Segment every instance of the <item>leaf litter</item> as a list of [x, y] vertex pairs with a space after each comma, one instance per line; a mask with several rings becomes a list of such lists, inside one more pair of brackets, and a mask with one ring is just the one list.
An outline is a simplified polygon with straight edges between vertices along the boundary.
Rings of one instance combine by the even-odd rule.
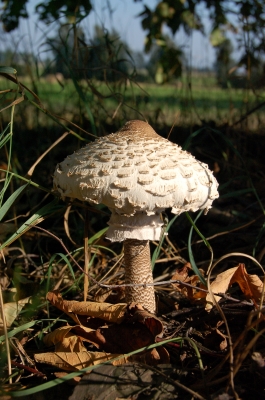
[[[253, 301], [257, 308], [261, 300], [264, 296], [264, 287], [263, 283], [260, 278], [256, 275], [252, 275], [247, 273], [245, 266], [242, 262], [238, 266], [229, 269], [219, 274], [216, 278], [211, 284], [212, 292], [219, 293], [226, 293], [228, 289], [232, 284], [237, 283], [245, 297]], [[206, 310], [210, 310], [213, 305], [211, 293], [206, 296]], [[219, 296], [215, 296], [215, 300], [218, 302], [222, 298]]]
[[[198, 276], [194, 275], [188, 262], [182, 267], [172, 273], [169, 283], [178, 299], [175, 305], [175, 310], [158, 317], [145, 311], [140, 304], [131, 304], [121, 303], [113, 304], [101, 302], [68, 300], [64, 299], [58, 290], [48, 292], [46, 297], [50, 304], [70, 318], [67, 324], [54, 329], [43, 337], [43, 342], [48, 351], [35, 353], [36, 375], [39, 379], [43, 379], [39, 371], [45, 365], [55, 368], [54, 375], [58, 374], [58, 370], [69, 372], [79, 371], [85, 368], [100, 366], [106, 362], [111, 364], [113, 368], [124, 365], [138, 364], [158, 368], [162, 365], [173, 365], [178, 358], [184, 365], [188, 361], [197, 364], [191, 346], [183, 341], [173, 342], [176, 337], [184, 337], [192, 341], [198, 349], [200, 356], [205, 358], [225, 359], [228, 351], [227, 333], [223, 321], [215, 310], [212, 296], [201, 282]], [[211, 289], [217, 302], [224, 302], [223, 310], [232, 305], [234, 309], [230, 308], [227, 317], [233, 325], [237, 321], [236, 314], [237, 310], [244, 315], [246, 320], [250, 305], [252, 310], [259, 310], [259, 303], [263, 298], [264, 284], [257, 275], [247, 273], [245, 265], [241, 263], [217, 275], [211, 283]], [[240, 299], [240, 295], [233, 296], [227, 291], [234, 288], [236, 283], [245, 299], [251, 300], [247, 303]], [[28, 303], [29, 297], [15, 303], [18, 311], [14, 318], [18, 315], [24, 305]], [[200, 385], [196, 382], [185, 382], [195, 394]], [[185, 314], [181, 314], [185, 308], [179, 305], [183, 302], [190, 302]], [[159, 346], [160, 342], [168, 338], [173, 338], [170, 342], [163, 346]], [[127, 354], [143, 348], [142, 353], [128, 356]], [[156, 343], [159, 347], [148, 350], [145, 348]], [[238, 325], [238, 329], [244, 329], [244, 323]], [[168, 379], [174, 374], [174, 369], [171, 369]], [[244, 340], [249, 334], [249, 330], [246, 330]], [[262, 354], [258, 353], [259, 359], [263, 360]]]
[[[163, 327], [162, 323], [159, 319], [145, 311], [141, 305], [133, 304], [129, 306], [126, 304], [118, 304], [114, 305], [105, 303], [71, 301], [64, 300], [58, 291], [47, 293], [47, 299], [55, 306], [62, 310], [71, 317], [74, 321], [79, 323], [79, 325], [61, 327], [48, 334], [44, 338], [44, 344], [48, 347], [55, 346], [55, 352], [35, 355], [36, 362], [47, 363], [57, 367], [68, 371], [85, 368], [91, 365], [96, 365], [121, 355], [125, 355], [119, 360], [118, 364], [144, 359], [148, 363], [155, 366], [159, 363], [169, 363], [169, 356], [167, 351], [163, 348], [153, 349], [144, 353], [144, 358], [140, 355], [133, 357], [126, 357], [125, 354], [150, 345], [156, 342], [156, 336], [161, 336], [163, 332]], [[99, 352], [87, 351], [84, 342], [91, 343], [96, 349], [103, 350]], [[97, 319], [99, 326], [101, 320], [101, 325], [96, 329], [89, 327], [95, 325], [95, 319]]]
[[[155, 367], [161, 364], [170, 364], [174, 358], [174, 353], [177, 349], [182, 352], [180, 347], [173, 342], [165, 347], [159, 347], [129, 356], [125, 355], [138, 349], [145, 348], [164, 339], [164, 337], [170, 337], [169, 326], [166, 322], [167, 318], [158, 318], [144, 310], [140, 304], [134, 304], [128, 305], [124, 303], [111, 304], [88, 301], [73, 301], [64, 300], [58, 290], [47, 293], [47, 300], [54, 306], [69, 316], [77, 324], [72, 326], [62, 326], [45, 335], [43, 342], [47, 348], [54, 348], [53, 352], [35, 354], [35, 361], [39, 364], [47, 364], [64, 371], [79, 371], [85, 368], [109, 362], [114, 366], [135, 363], [140, 363]], [[248, 274], [244, 264], [240, 264], [221, 273], [212, 281], [211, 288], [217, 302], [226, 298], [226, 293], [232, 285], [237, 284], [245, 298], [253, 301], [253, 308], [258, 307], [258, 303], [263, 297], [263, 283], [257, 275]], [[215, 315], [208, 324], [205, 317], [203, 331], [190, 326], [186, 331], [186, 337], [191, 339], [198, 348], [202, 355], [214, 357], [224, 357], [228, 350], [227, 334], [224, 329], [224, 323]], [[172, 284], [175, 291], [181, 293], [182, 299], [186, 299], [197, 305], [200, 314], [205, 309], [209, 314], [213, 307], [213, 301], [210, 293], [206, 294], [206, 288], [201, 282], [198, 276], [193, 274], [189, 262], [171, 276]], [[181, 359], [190, 358], [190, 350], [186, 349]], [[212, 325], [215, 318], [216, 324]], [[188, 282], [189, 286], [185, 286]], [[185, 321], [184, 325], [188, 325]]]

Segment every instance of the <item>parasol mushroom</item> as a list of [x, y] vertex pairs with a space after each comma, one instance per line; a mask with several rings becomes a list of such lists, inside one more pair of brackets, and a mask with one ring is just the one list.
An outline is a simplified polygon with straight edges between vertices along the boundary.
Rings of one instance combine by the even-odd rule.
[[[149, 240], [159, 240], [161, 235], [163, 222], [160, 217], [160, 213], [170, 207], [173, 214], [202, 209], [209, 210], [214, 199], [218, 197], [218, 183], [206, 164], [196, 160], [191, 154], [183, 150], [177, 145], [159, 136], [148, 123], [142, 121], [134, 120], [128, 122], [117, 132], [98, 139], [68, 157], [61, 163], [57, 165], [54, 176], [54, 187], [63, 196], [74, 198], [94, 204], [104, 203], [110, 210], [111, 214], [107, 238], [112, 241], [124, 241], [125, 277], [125, 284], [140, 284], [153, 282], [149, 245]], [[126, 299], [128, 303], [137, 302], [150, 312], [155, 314], [156, 308], [154, 290], [154, 286], [139, 287], [134, 285], [126, 287]]]

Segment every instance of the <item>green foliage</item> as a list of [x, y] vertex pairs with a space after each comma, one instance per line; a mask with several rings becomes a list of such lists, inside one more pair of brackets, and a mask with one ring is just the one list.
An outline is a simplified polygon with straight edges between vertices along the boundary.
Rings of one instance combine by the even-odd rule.
[[[71, 79], [75, 87], [75, 100], [77, 93], [82, 102], [91, 124], [91, 130], [96, 136], [95, 116], [103, 109], [105, 113], [105, 107], [102, 107], [102, 102], [104, 98], [116, 97], [118, 92], [126, 89], [127, 83], [135, 76], [135, 70], [129, 48], [120, 40], [118, 35], [115, 31], [109, 32], [104, 30], [98, 26], [95, 27], [94, 37], [88, 41], [83, 30], [75, 25], [64, 24], [59, 27], [58, 34], [54, 37], [47, 38], [47, 42], [53, 52], [54, 60], [50, 60], [48, 65], [42, 75], [62, 73], [62, 79]], [[99, 88], [98, 83], [103, 80], [106, 84], [108, 95], [102, 92], [103, 87]]]
[[194, 228], [197, 233], [202, 239], [204, 243], [209, 250], [211, 254], [211, 260], [210, 265], [212, 264], [213, 254], [213, 252], [209, 243], [203, 235], [199, 230], [196, 225], [196, 223], [199, 218], [202, 214], [204, 210], [201, 210], [196, 217], [194, 221], [192, 219], [189, 214], [190, 213], [185, 213], [192, 226], [190, 230], [188, 241], [188, 246], [189, 258], [192, 268], [194, 272], [199, 278], [202, 283], [206, 286], [206, 282], [204, 278], [199, 270], [197, 266], [194, 258], [191, 243], [193, 230]]
[[64, 207], [62, 205], [58, 204], [58, 201], [59, 200], [55, 199], [40, 209], [31, 216], [26, 222], [22, 224], [12, 236], [5, 242], [0, 246], [0, 250], [6, 248], [4, 247], [8, 246], [16, 240], [26, 232], [34, 226], [38, 224], [44, 220], [44, 218], [51, 215], [59, 210], [60, 210]]
[[214, 47], [222, 45], [227, 39], [226, 38], [223, 30], [218, 27], [212, 31], [210, 37], [210, 41], [211, 43]]
[[58, 0], [54, 1], [50, 0], [45, 2], [40, 3], [36, 6], [36, 10], [39, 15], [41, 20], [47, 23], [55, 22], [53, 21], [59, 19], [63, 14], [70, 23], [75, 23], [88, 15], [92, 9], [92, 6], [90, 0], [80, 0], [76, 1], [66, 0]]
[[1, 17], [2, 23], [3, 21], [3, 26], [6, 32], [9, 32], [17, 28], [19, 24], [19, 18], [28, 18], [28, 14], [26, 9], [26, 5], [28, 1], [29, 0], [23, 0], [19, 1], [15, 0], [2, 0], [2, 3], [4, 3], [3, 12]]
[[[36, 11], [39, 15], [39, 19], [47, 23], [51, 23], [59, 19], [63, 15], [67, 18], [69, 22], [74, 23], [81, 20], [89, 14], [92, 8], [90, 0], [78, 0], [74, 2], [70, 0], [50, 0], [41, 2], [36, 5]], [[26, 7], [28, 0], [1, 0], [4, 4], [4, 8], [1, 19], [3, 23], [4, 29], [8, 32], [12, 31], [18, 27], [20, 18], [28, 18], [29, 16]]]
[[159, 84], [163, 84], [171, 81], [180, 77], [182, 72], [182, 62], [183, 54], [181, 50], [177, 48], [175, 44], [167, 37], [163, 37], [158, 44], [153, 44], [152, 47], [150, 59], [147, 65], [149, 71], [155, 82]]
[[74, 76], [79, 79], [82, 79], [82, 71], [81, 67], [83, 60], [82, 54], [83, 46], [80, 46], [81, 41], [84, 42], [84, 34], [81, 28], [67, 24], [63, 24], [65, 25], [60, 25], [54, 37], [50, 37], [47, 39], [47, 43], [51, 50], [54, 56], [54, 59], [51, 65], [46, 69], [45, 73], [62, 73], [65, 79], [71, 78], [71, 73], [74, 73]]
[[195, 11], [195, 2], [188, 2], [180, 0], [169, 0], [167, 1], [162, 1], [157, 4], [154, 10], [152, 10], [144, 4], [144, 11], [138, 16], [142, 17], [142, 25], [143, 29], [148, 31], [146, 41], [146, 45], [145, 47], [146, 51], [150, 51], [153, 41], [163, 40], [163, 25], [166, 24], [174, 35], [182, 26], [186, 32], [191, 32], [192, 29], [197, 29], [202, 30], [202, 25]]
[[74, 77], [76, 79], [96, 79], [102, 81], [116, 81], [130, 72], [129, 71], [132, 60], [130, 56], [129, 49], [119, 38], [118, 33], [114, 31], [110, 32], [104, 30], [98, 26], [95, 27], [94, 37], [88, 42], [82, 29], [68, 24], [59, 26], [58, 32], [54, 38], [48, 38], [48, 44], [53, 52], [55, 61], [51, 70], [51, 66], [46, 72], [62, 73], [65, 79]]
[[227, 88], [229, 84], [229, 78], [231, 78], [231, 74], [229, 73], [230, 69], [235, 65], [234, 61], [232, 57], [233, 47], [231, 42], [230, 39], [223, 39], [225, 40], [221, 39], [219, 40], [221, 41], [216, 41], [216, 61], [215, 66], [217, 81], [219, 85], [223, 88]]
[[51, 49], [54, 56], [54, 59], [46, 69], [45, 74], [61, 72], [66, 79], [72, 78], [72, 73], [77, 80], [94, 78], [100, 80], [109, 80], [111, 81], [119, 79], [119, 73], [128, 73], [128, 58], [129, 50], [119, 38], [118, 33], [114, 31], [109, 33], [96, 25], [94, 36], [91, 40], [87, 40], [84, 32], [81, 28], [74, 25], [66, 24], [59, 26], [58, 31], [54, 37], [49, 37], [47, 42]]
[[17, 70], [11, 67], [4, 66], [0, 66], [0, 73], [15, 74], [17, 74]]
[[18, 188], [7, 200], [1, 207], [0, 210], [0, 222], [4, 217], [15, 201], [19, 198], [26, 188], [28, 184], [25, 184]]
[[[212, 27], [211, 26], [210, 40], [213, 46], [220, 46], [226, 42], [226, 37], [224, 32], [228, 30], [232, 33], [242, 32], [240, 39], [238, 40], [239, 48], [243, 54], [239, 63], [247, 69], [249, 76], [253, 67], [257, 66], [257, 60], [261, 59], [265, 52], [264, 28], [265, 22], [265, 5], [264, 1], [254, 1], [250, 0], [242, 1], [232, 1], [228, 3], [226, 0], [208, 1], [201, 0], [197, 1], [176, 0], [164, 0], [157, 3], [153, 10], [145, 5], [143, 11], [140, 15], [143, 29], [147, 31], [146, 44], [145, 51], [150, 51], [154, 42], [159, 43], [163, 37], [163, 29], [165, 25], [169, 28], [173, 35], [182, 28], [188, 35], [194, 30], [205, 32], [204, 22], [199, 8], [204, 4], [209, 11], [209, 17]], [[237, 26], [234, 25], [233, 18], [231, 18], [235, 13], [239, 15], [239, 22]]]

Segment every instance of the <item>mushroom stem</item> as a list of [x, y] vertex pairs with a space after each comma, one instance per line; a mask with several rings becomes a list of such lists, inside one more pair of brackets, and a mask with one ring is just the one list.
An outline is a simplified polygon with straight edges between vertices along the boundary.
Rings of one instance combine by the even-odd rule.
[[[124, 242], [125, 277], [125, 284], [134, 284], [153, 283], [153, 277], [151, 267], [151, 259], [150, 254], [149, 241], [147, 240], [126, 239]], [[156, 309], [154, 289], [154, 286], [140, 287], [129, 286], [125, 288], [126, 301], [127, 303], [136, 302], [141, 304], [145, 309], [151, 313], [155, 313]]]

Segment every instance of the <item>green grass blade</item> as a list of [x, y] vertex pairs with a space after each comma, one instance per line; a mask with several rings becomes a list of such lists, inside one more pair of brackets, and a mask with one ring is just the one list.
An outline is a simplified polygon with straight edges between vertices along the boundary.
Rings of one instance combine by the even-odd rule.
[[13, 204], [17, 199], [23, 192], [28, 185], [29, 184], [24, 184], [24, 185], [17, 189], [7, 200], [0, 209], [0, 222]]
[[58, 205], [58, 201], [59, 200], [55, 199], [53, 201], [43, 207], [39, 210], [33, 215], [5, 242], [0, 246], [0, 250], [1, 250], [12, 243], [27, 231], [33, 227], [34, 226], [43, 221], [44, 217], [46, 217], [51, 214], [59, 210], [63, 207], [62, 205]]
[[17, 74], [17, 70], [11, 67], [1, 66], [0, 67], [0, 73], [16, 74]]
[[159, 243], [159, 244], [156, 248], [153, 253], [151, 262], [152, 270], [154, 269], [155, 263], [159, 255], [162, 245], [164, 241], [165, 235], [169, 230], [172, 225], [175, 221], [178, 216], [179, 215], [175, 215], [164, 227]]
[[[49, 321], [49, 320], [49, 319], [46, 319], [42, 320], [36, 320], [28, 322], [18, 327], [16, 327], [7, 333], [9, 338], [14, 336], [23, 331], [25, 331], [40, 323], [42, 324], [47, 321]], [[54, 325], [54, 322], [60, 321], [63, 322], [67, 322], [67, 320], [57, 318], [59, 319], [53, 320], [55, 319], [50, 319], [52, 322], [50, 325]], [[0, 344], [4, 342], [5, 340], [5, 335], [1, 335], [3, 336], [0, 336]]]
[[70, 129], [67, 125], [62, 123], [59, 119], [54, 116], [44, 108], [32, 100], [30, 99], [28, 99], [29, 102], [46, 115], [51, 119], [56, 122], [56, 124], [60, 125], [62, 127], [72, 135], [74, 136], [81, 141], [87, 141], [87, 139], [85, 138], [83, 138], [78, 134]]
[[0, 207], [2, 207], [2, 203], [4, 195], [12, 179], [12, 175], [10, 174], [9, 173], [9, 172], [5, 170], [6, 175], [4, 185], [0, 193]]
[[[26, 182], [34, 187], [39, 189], [47, 193], [51, 193], [51, 190], [44, 187], [36, 183], [30, 179], [28, 179], [20, 175], [13, 172], [8, 171], [0, 168], [0, 172], [7, 174], [10, 178], [15, 177]], [[3, 189], [2, 188], [1, 195], [3, 191]]]
[[102, 236], [105, 234], [108, 229], [108, 227], [107, 227], [105, 228], [104, 228], [98, 232], [90, 238], [88, 240], [88, 245], [91, 245]]
[[189, 235], [188, 240], [188, 249], [189, 257], [192, 268], [194, 272], [199, 278], [202, 283], [206, 286], [207, 286], [207, 284], [204, 278], [201, 274], [196, 264], [193, 254], [191, 242], [193, 230], [194, 228], [195, 230], [201, 238], [206, 246], [211, 252], [212, 255], [212, 250], [210, 245], [208, 241], [206, 239], [201, 233], [195, 224], [203, 212], [205, 210], [201, 210], [197, 216], [194, 221], [192, 219], [188, 213], [186, 211], [186, 216], [192, 225]]
[[74, 85], [79, 96], [82, 100], [88, 115], [89, 119], [91, 123], [92, 132], [96, 137], [96, 128], [94, 118], [92, 113], [88, 105], [87, 99], [85, 95], [82, 90], [77, 81], [72, 73], [70, 66], [69, 68], [70, 72]]
[[10, 123], [8, 123], [5, 129], [1, 132], [0, 136], [0, 140], [2, 140], [3, 137], [10, 127]]
[[115, 256], [116, 257], [117, 257], [117, 253], [110, 248], [109, 248], [105, 246], [97, 245], [92, 246], [95, 248], [101, 249], [105, 249], [104, 250], [109, 252]]
[[[27, 323], [15, 328], [7, 333], [9, 338], [14, 336], [18, 333], [22, 331], [24, 331], [32, 327], [40, 321], [34, 320], [36, 321], [31, 321]], [[5, 336], [3, 335], [1, 336], [0, 337], [0, 343], [4, 342], [5, 340]]]
[[[110, 248], [105, 246], [99, 245], [93, 245], [93, 248], [98, 249], [96, 248], [101, 249], [102, 249], [106, 251], [111, 253], [112, 254], [116, 257], [117, 257], [117, 253]], [[83, 251], [84, 249], [84, 247], [81, 247], [75, 250], [76, 251], [81, 251], [79, 250]]]
[[12, 134], [9, 132], [8, 134], [1, 139], [0, 144], [0, 148], [4, 146], [11, 138]]
[[75, 275], [70, 262], [65, 254], [61, 253], [54, 253], [49, 262], [48, 272], [47, 277], [46, 289], [46, 293], [48, 293], [50, 285], [50, 281], [51, 271], [53, 267], [53, 262], [57, 256], [59, 256], [61, 257], [59, 261], [64, 260], [68, 267], [74, 280], [75, 280]]

